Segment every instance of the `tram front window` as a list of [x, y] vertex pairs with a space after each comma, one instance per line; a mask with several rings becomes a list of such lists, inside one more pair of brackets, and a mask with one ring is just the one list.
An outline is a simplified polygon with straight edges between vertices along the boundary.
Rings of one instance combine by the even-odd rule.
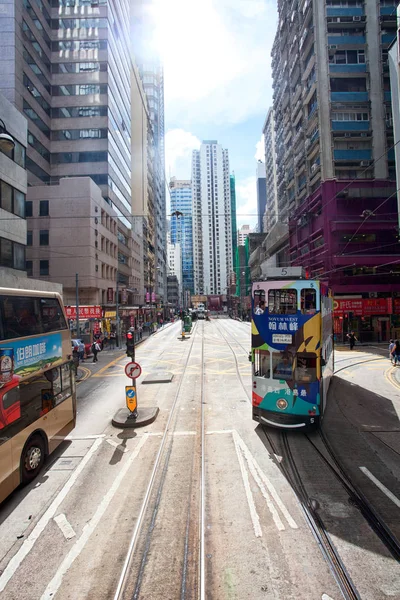
[[263, 350], [255, 350], [254, 363], [254, 367], [255, 375], [260, 377], [269, 378], [270, 376], [270, 352]]
[[279, 353], [274, 353], [272, 357], [273, 359], [273, 379], [284, 380], [293, 380], [293, 362], [291, 356], [286, 352], [281, 352]]
[[316, 364], [317, 360], [315, 356], [309, 357], [307, 356], [297, 355], [295, 373], [295, 380], [299, 382], [306, 383], [316, 381], [317, 377], [316, 368]]

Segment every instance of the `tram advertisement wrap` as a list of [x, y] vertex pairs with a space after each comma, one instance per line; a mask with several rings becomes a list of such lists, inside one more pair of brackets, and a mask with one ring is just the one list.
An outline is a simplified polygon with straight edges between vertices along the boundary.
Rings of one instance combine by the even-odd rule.
[[[303, 281], [288, 281], [261, 282], [253, 285], [252, 346], [259, 365], [254, 371], [257, 378], [257, 389], [253, 391], [253, 406], [275, 411], [278, 402], [283, 406], [287, 403], [289, 410], [295, 410], [297, 414], [311, 415], [319, 415], [321, 367], [319, 359], [321, 347], [321, 315], [319, 282], [313, 281], [307, 282]], [[265, 299], [265, 312], [257, 311], [257, 297]], [[312, 295], [314, 303], [306, 303], [307, 293]]]

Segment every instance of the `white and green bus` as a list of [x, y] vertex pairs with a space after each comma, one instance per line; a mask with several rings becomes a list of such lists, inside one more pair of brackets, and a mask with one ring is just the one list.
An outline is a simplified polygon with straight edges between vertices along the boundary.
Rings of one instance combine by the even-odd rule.
[[39, 472], [46, 458], [74, 428], [76, 419], [76, 384], [71, 358], [71, 338], [61, 297], [57, 293], [0, 288], [0, 503], [19, 485], [31, 481]]

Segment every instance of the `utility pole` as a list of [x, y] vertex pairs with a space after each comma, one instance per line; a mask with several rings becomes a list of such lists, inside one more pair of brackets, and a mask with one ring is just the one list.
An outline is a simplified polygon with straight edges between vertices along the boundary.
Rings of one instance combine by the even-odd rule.
[[80, 339], [79, 320], [79, 284], [78, 273], [76, 273], [76, 332], [77, 330], [76, 337]]
[[116, 278], [116, 347], [119, 348], [120, 346], [120, 329], [119, 308], [119, 273], [117, 269]]

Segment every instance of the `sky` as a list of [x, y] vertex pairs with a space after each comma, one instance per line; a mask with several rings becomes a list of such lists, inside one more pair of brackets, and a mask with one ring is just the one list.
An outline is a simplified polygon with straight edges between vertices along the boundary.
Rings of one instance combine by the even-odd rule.
[[181, 179], [191, 179], [191, 150], [199, 148], [202, 139], [215, 139], [229, 151], [230, 167], [236, 178], [237, 218], [238, 226], [245, 224], [255, 225], [257, 221], [256, 178], [257, 158], [263, 159], [262, 129], [268, 109], [272, 102], [271, 60], [270, 55], [277, 24], [276, 0], [153, 0], [153, 16], [156, 22], [154, 44], [162, 56], [165, 77], [166, 161], [166, 174], [168, 181], [171, 175]]

